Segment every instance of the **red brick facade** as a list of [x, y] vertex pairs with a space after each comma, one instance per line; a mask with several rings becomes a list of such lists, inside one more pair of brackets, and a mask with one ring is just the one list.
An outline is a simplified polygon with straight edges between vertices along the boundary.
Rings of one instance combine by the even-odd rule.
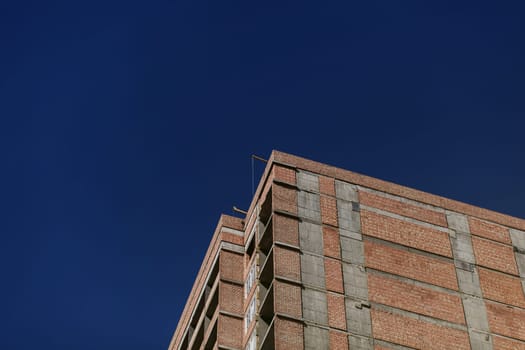
[[409, 311], [459, 324], [465, 324], [465, 319], [463, 313], [463, 308], [461, 299], [458, 295], [434, 290], [416, 285], [417, 284], [404, 282], [396, 279], [375, 274], [368, 274], [368, 285], [370, 301]]
[[363, 234], [422, 250], [452, 258], [452, 253], [449, 238], [447, 233], [434, 229], [426, 227], [413, 223], [363, 210], [361, 210], [361, 217]]
[[379, 270], [396, 275], [454, 290], [458, 289], [456, 274], [453, 262], [446, 261], [393, 247], [374, 242], [365, 241], [365, 252], [366, 266], [370, 268]]
[[279, 152], [273, 152], [245, 218], [221, 217], [168, 350], [191, 349], [342, 349], [436, 349], [525, 350], [525, 257], [519, 234], [525, 235], [525, 220], [498, 213]]
[[394, 344], [399, 344], [417, 349], [424, 349], [435, 350], [448, 349], [465, 350], [470, 349], [470, 344], [468, 334], [464, 331], [446, 327], [432, 323], [379, 310], [372, 310], [372, 319], [373, 333], [376, 338], [390, 342]]

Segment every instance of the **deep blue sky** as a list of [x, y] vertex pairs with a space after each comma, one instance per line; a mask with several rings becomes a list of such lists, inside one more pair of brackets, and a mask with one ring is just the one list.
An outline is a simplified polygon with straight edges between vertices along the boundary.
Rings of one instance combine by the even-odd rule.
[[231, 206], [248, 207], [251, 191], [251, 153], [267, 157], [273, 148], [525, 218], [524, 118], [525, 114], [525, 26], [523, 2], [353, 1], [294, 2], [284, 1], [90, 1], [3, 1], [0, 5], [0, 210], [2, 296], [0, 349], [166, 349], [220, 213], [231, 213]]

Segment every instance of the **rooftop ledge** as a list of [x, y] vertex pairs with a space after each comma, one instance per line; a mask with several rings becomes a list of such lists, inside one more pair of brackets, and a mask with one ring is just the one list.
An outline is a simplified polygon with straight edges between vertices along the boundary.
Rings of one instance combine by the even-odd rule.
[[463, 214], [517, 229], [525, 231], [525, 220], [512, 216], [440, 196], [375, 178], [350, 171], [304, 158], [279, 151], [273, 150], [268, 161], [267, 165], [249, 209], [247, 218], [251, 214], [264, 186], [273, 165], [277, 164], [318, 174], [333, 178], [342, 181], [409, 199], [438, 207], [451, 211]]

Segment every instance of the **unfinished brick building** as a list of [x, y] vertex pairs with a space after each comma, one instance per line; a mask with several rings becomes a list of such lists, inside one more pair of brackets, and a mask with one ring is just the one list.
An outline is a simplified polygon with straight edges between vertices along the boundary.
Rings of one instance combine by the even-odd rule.
[[168, 350], [191, 349], [368, 349], [428, 349], [525, 350], [525, 220], [516, 218], [283, 153], [273, 151], [245, 219], [221, 217]]

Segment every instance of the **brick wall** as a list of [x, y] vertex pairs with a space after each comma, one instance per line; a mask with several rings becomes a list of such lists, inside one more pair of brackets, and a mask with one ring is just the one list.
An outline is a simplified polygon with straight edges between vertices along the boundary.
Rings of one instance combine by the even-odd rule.
[[502, 273], [482, 268], [480, 268], [479, 273], [480, 283], [484, 298], [497, 301], [515, 306], [525, 308], [525, 298], [520, 279], [519, 278]]
[[330, 257], [334, 258], [339, 259], [341, 258], [341, 254], [340, 239], [337, 229], [330, 227], [325, 226], [323, 229], [323, 243], [324, 255]]
[[514, 338], [525, 341], [525, 310], [519, 308], [511, 307], [489, 301], [485, 302], [489, 323], [491, 329], [494, 333]]
[[217, 342], [221, 345], [233, 348], [240, 348], [242, 344], [243, 333], [239, 330], [243, 329], [243, 322], [242, 318], [237, 318], [222, 314], [220, 314], [218, 320]]
[[244, 255], [231, 252], [227, 251], [221, 251], [220, 256], [220, 274], [222, 278], [241, 283], [244, 283]]
[[469, 217], [469, 224], [470, 230], [473, 235], [477, 235], [486, 238], [503, 243], [510, 244], [511, 241], [508, 229], [506, 227], [485, 221], [477, 219], [478, 218]]
[[344, 296], [342, 295], [327, 293], [328, 322], [328, 325], [331, 327], [342, 330], [346, 330], [346, 324], [345, 301]]
[[494, 336], [493, 339], [494, 339], [493, 344], [494, 342], [494, 350], [525, 350], [525, 342], [521, 342], [517, 340], [506, 338], [499, 336]]
[[372, 317], [373, 333], [376, 338], [397, 344], [408, 346], [416, 349], [441, 350], [451, 349], [460, 350], [465, 350], [470, 349], [470, 344], [468, 334], [464, 331], [446, 327], [418, 319], [378, 310], [371, 310]]
[[275, 330], [275, 350], [304, 350], [303, 339], [303, 326], [300, 322], [284, 319], [277, 317], [274, 324]]
[[297, 192], [295, 189], [285, 186], [275, 184], [272, 188], [272, 196], [273, 210], [278, 210], [294, 214], [298, 213], [297, 212]]
[[449, 238], [447, 233], [413, 223], [390, 217], [374, 213], [366, 210], [361, 210], [361, 217], [363, 234], [415, 248], [444, 256], [451, 257], [452, 255]]
[[458, 288], [454, 263], [404, 250], [369, 241], [365, 241], [365, 252], [366, 266], [375, 269], [435, 285], [450, 289], [457, 290]]
[[278, 281], [274, 281], [275, 308], [275, 312], [284, 314], [297, 318], [302, 318], [301, 290], [301, 286], [296, 285]]
[[512, 246], [477, 237], [472, 237], [472, 242], [477, 264], [482, 266], [516, 275], [518, 275], [517, 267]]
[[359, 197], [361, 204], [365, 205], [386, 211], [410, 218], [411, 218], [437, 225], [447, 227], [447, 222], [444, 213], [414, 205], [408, 204], [408, 203], [364, 191], [359, 191]]
[[342, 266], [340, 261], [332, 259], [327, 258], [324, 260], [325, 276], [325, 285], [327, 290], [340, 293], [344, 293], [342, 270]]
[[333, 330], [329, 332], [329, 341], [330, 349], [333, 350], [347, 350], [349, 349], [348, 340], [348, 335], [345, 333], [334, 331]]
[[[524, 268], [515, 257], [519, 252], [511, 239], [510, 228], [525, 231], [525, 220], [515, 218], [282, 153], [274, 152], [247, 215], [252, 226], [252, 215], [267, 193], [271, 193], [273, 220], [274, 306], [275, 317], [273, 323], [276, 349], [328, 348], [333, 349], [442, 349], [525, 350], [525, 317]], [[219, 316], [217, 322], [217, 344], [241, 350], [243, 337], [247, 340], [249, 334], [243, 334], [243, 320], [234, 314], [243, 315], [243, 285], [246, 274], [243, 254], [217, 248], [221, 240], [241, 247], [248, 238], [224, 231], [213, 243], [213, 250], [220, 251]], [[171, 346], [182, 340], [183, 332], [178, 329]], [[189, 306], [181, 319], [183, 324], [188, 322], [191, 310]], [[239, 221], [234, 220], [229, 224], [239, 231]], [[191, 295], [189, 305], [196, 304], [196, 297]], [[204, 285], [203, 275], [199, 275], [199, 286]], [[303, 298], [317, 305], [304, 305]], [[305, 307], [310, 315], [323, 315], [306, 318]]]
[[296, 184], [296, 175], [295, 170], [290, 168], [277, 165], [273, 167], [273, 178], [277, 180], [291, 184]]
[[300, 268], [300, 255], [298, 251], [285, 248], [277, 246], [274, 247], [275, 274], [276, 276], [283, 277], [293, 280], [300, 280], [301, 273]]
[[325, 196], [320, 196], [320, 204], [322, 223], [329, 225], [336, 226], [338, 225], [337, 216], [337, 211], [336, 200], [333, 198]]
[[221, 281], [219, 284], [219, 303], [221, 310], [232, 313], [241, 314], [243, 313], [243, 286], [239, 285]]
[[274, 228], [273, 232], [275, 241], [289, 244], [294, 246], [298, 246], [299, 244], [298, 224], [298, 220], [293, 218], [277, 214], [274, 214], [273, 219], [273, 224]]
[[207, 282], [206, 278], [214, 266], [215, 258], [220, 251], [220, 247], [222, 239], [222, 228], [228, 228], [238, 230], [243, 230], [243, 222], [241, 219], [225, 215], [221, 215], [218, 223], [198, 273], [184, 309], [181, 315], [176, 329], [170, 342], [169, 349], [175, 349], [182, 343], [186, 333], [188, 325], [192, 316], [194, 310], [204, 289]]
[[465, 324], [462, 302], [460, 296], [454, 294], [436, 290], [429, 287], [424, 287], [411, 283], [406, 282], [390, 277], [383, 276], [376, 274], [368, 274], [368, 281], [369, 297], [371, 301], [420, 314], [437, 318], [459, 324]]

